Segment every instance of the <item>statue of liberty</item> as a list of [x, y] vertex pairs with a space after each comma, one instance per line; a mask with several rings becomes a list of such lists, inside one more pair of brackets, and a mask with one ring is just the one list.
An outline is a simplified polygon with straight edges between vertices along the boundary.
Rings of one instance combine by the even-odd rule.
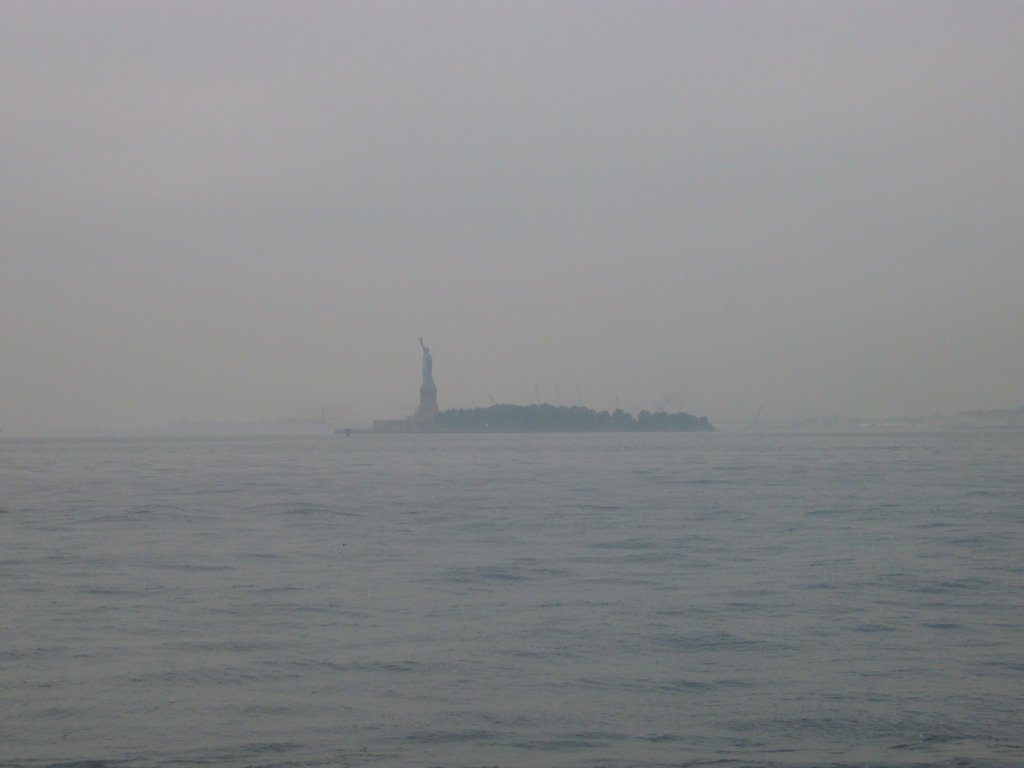
[[434, 382], [432, 375], [432, 357], [428, 348], [424, 343], [422, 337], [419, 338], [422, 350], [422, 382], [423, 386], [434, 387]]

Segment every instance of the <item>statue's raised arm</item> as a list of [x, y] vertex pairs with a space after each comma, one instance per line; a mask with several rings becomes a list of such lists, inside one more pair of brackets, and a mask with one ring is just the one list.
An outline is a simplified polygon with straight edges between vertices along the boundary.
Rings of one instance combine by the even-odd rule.
[[418, 341], [420, 341], [422, 352], [422, 382], [424, 386], [434, 386], [434, 382], [432, 376], [432, 357], [429, 348], [424, 344], [422, 336]]

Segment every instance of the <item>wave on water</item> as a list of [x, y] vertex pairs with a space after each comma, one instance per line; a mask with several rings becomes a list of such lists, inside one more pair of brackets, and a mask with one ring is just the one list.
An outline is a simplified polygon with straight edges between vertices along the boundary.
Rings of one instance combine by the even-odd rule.
[[1024, 768], [1024, 647], [1021, 435], [714, 434], [446, 435], [431, 439], [275, 439], [4, 442], [0, 468], [3, 611], [0, 641], [0, 768], [634, 768], [725, 767]]

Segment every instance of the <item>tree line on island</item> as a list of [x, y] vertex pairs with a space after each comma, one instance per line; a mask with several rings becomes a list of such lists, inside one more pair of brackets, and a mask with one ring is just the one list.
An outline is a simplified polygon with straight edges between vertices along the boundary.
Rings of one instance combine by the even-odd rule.
[[555, 406], [548, 404], [522, 406], [506, 404], [496, 404], [485, 408], [453, 409], [440, 412], [435, 416], [434, 425], [443, 430], [463, 432], [479, 432], [548, 431], [552, 432], [573, 431], [710, 431], [714, 429], [706, 417], [698, 417], [682, 412], [676, 413], [640, 411], [636, 417], [620, 409], [613, 411], [597, 411], [579, 406]]

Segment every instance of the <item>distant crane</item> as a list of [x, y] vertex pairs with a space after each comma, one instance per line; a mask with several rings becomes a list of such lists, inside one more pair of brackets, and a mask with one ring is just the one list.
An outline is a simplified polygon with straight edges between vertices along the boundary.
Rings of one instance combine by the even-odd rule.
[[558, 383], [555, 386], [557, 404], [560, 406], [564, 406], [565, 404], [560, 394], [560, 389]]
[[754, 428], [758, 426], [763, 407], [762, 403], [758, 408], [756, 413], [752, 421], [749, 426], [752, 428]]
[[496, 402], [492, 395], [488, 394], [488, 397], [492, 405], [494, 405], [497, 403]]
[[540, 405], [541, 403], [541, 397], [539, 391], [538, 385], [534, 383], [534, 387], [536, 402], [536, 404]]
[[583, 400], [581, 394], [579, 385], [577, 384], [575, 388], [577, 403], [578, 406], [583, 407], [584, 405]]

